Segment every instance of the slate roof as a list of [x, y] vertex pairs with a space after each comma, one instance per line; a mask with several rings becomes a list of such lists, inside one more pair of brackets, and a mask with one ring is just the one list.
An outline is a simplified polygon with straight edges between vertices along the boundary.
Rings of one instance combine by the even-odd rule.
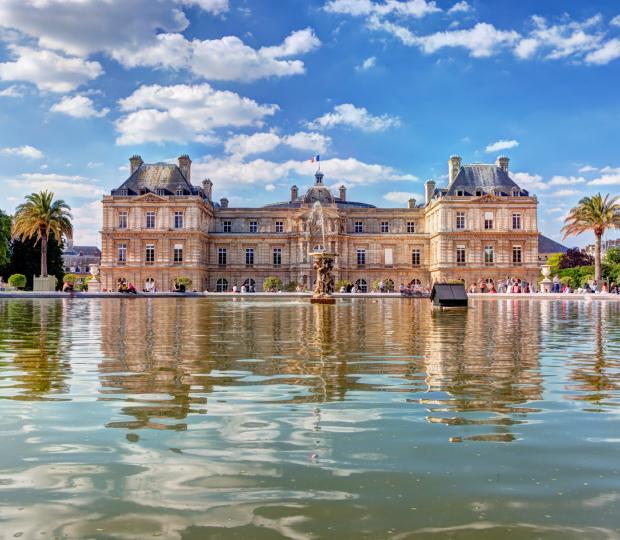
[[538, 245], [538, 249], [539, 253], [566, 253], [568, 249], [567, 247], [539, 233]]
[[470, 164], [461, 166], [461, 167], [454, 181], [448, 188], [446, 194], [450, 196], [456, 195], [458, 191], [464, 191], [466, 195], [474, 196], [477, 190], [486, 193], [496, 193], [510, 195], [515, 188], [524, 196], [530, 195], [527, 191], [522, 189], [509, 177], [508, 173], [496, 165], [482, 164]]
[[[276, 209], [293, 208], [299, 208], [303, 202], [303, 197], [293, 201], [272, 203], [264, 206], [261, 208], [272, 208]], [[376, 208], [376, 206], [369, 204], [360, 202], [350, 201], [342, 201], [339, 197], [334, 197], [334, 201], [338, 207], [349, 208], [353, 207], [358, 208]]]
[[200, 194], [201, 190], [190, 184], [176, 164], [161, 163], [147, 164], [143, 163], [134, 172], [119, 188], [112, 190], [112, 195], [120, 195], [120, 191], [126, 189], [129, 195], [140, 195], [143, 191], [156, 193], [159, 190], [164, 190], [166, 195], [175, 195], [179, 186], [184, 190], [186, 195], [195, 194]]

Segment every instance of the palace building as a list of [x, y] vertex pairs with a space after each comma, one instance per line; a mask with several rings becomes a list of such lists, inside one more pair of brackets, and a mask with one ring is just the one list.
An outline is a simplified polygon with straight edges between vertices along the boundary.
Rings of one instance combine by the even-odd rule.
[[[368, 203], [349, 201], [345, 184], [335, 194], [325, 185], [323, 172], [317, 171], [314, 184], [304, 194], [292, 185], [289, 200], [260, 207], [231, 207], [227, 199], [213, 200], [213, 184], [208, 178], [196, 185], [192, 183], [190, 157], [183, 154], [176, 164], [163, 163], [145, 164], [139, 156], [130, 157], [130, 177], [103, 199], [101, 279], [103, 288], [114, 291], [120, 277], [133, 282], [138, 289], [170, 290], [178, 277], [191, 278], [195, 290], [230, 291], [233, 286], [252, 285], [260, 292], [265, 277], [276, 276], [285, 284], [292, 282], [311, 289], [314, 281], [310, 252], [319, 245], [338, 254], [335, 265], [336, 281], [344, 279], [356, 284], [360, 291], [369, 291], [378, 279], [393, 285], [416, 283], [426, 286], [438, 281], [463, 279], [467, 283], [517, 277], [534, 283], [539, 275], [537, 213], [537, 198], [514, 182], [508, 173], [508, 157], [499, 157], [495, 164], [462, 164], [459, 156], [451, 156], [448, 162], [448, 186], [439, 188], [432, 179], [425, 182], [425, 201], [410, 200], [405, 208], [380, 208]], [[325, 239], [319, 238], [308, 222], [313, 206], [318, 200], [323, 207]]]

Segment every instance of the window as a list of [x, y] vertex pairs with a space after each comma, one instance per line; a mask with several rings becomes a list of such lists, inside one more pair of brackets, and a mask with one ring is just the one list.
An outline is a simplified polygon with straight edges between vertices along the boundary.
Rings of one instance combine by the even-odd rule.
[[465, 196], [465, 192], [461, 190], [458, 190], [456, 193], [457, 196]]
[[393, 264], [393, 249], [391, 248], [385, 248], [384, 253], [384, 262], [385, 266], [392, 266]]
[[488, 245], [484, 247], [484, 261], [485, 265], [493, 265], [494, 263], [494, 248], [492, 245]]
[[118, 262], [125, 263], [127, 259], [127, 245], [126, 243], [122, 243], [118, 245]]
[[246, 248], [245, 253], [245, 262], [246, 266], [253, 266], [254, 262], [254, 249], [252, 248]]
[[181, 244], [176, 244], [174, 245], [173, 256], [173, 262], [178, 264], [183, 262], [183, 245]]
[[225, 220], [224, 222], [223, 220], [223, 231], [224, 233], [228, 233], [232, 232], [232, 222], [230, 221]]
[[408, 221], [407, 224], [407, 233], [415, 233], [415, 222], [413, 221]]
[[258, 231], [258, 226], [257, 221], [250, 221], [249, 224], [249, 232], [252, 233], [257, 233]]
[[118, 216], [119, 220], [118, 221], [118, 228], [122, 229], [126, 229], [128, 226], [128, 212], [124, 211], [120, 211]]
[[179, 229], [183, 228], [183, 212], [177, 210], [174, 214], [174, 227], [175, 229]]
[[357, 233], [362, 233], [363, 231], [363, 222], [361, 221], [358, 221], [354, 222], [354, 232]]
[[385, 221], [382, 221], [381, 224], [381, 232], [384, 233], [388, 233], [389, 231], [389, 222]]
[[514, 265], [521, 265], [522, 263], [522, 250], [521, 246], [513, 246], [512, 251], [512, 261]]
[[228, 282], [225, 278], [221, 278], [217, 280], [216, 285], [216, 291], [219, 292], [227, 292], [228, 288]]
[[520, 230], [521, 228], [521, 214], [519, 213], [513, 213], [512, 216], [512, 228], [515, 230]]
[[218, 264], [221, 266], [225, 266], [227, 263], [227, 252], [226, 248], [219, 248], [218, 251]]
[[457, 246], [456, 251], [456, 261], [458, 266], [464, 266], [466, 263], [466, 251], [465, 246]]
[[355, 283], [356, 288], [358, 292], [362, 293], [366, 293], [368, 291], [367, 282], [363, 279], [358, 279]]
[[484, 229], [489, 230], [489, 229], [493, 229], [493, 213], [491, 212], [484, 212]]
[[119, 195], [122, 196], [128, 196], [128, 189], [120, 189], [119, 191]]
[[155, 227], [155, 212], [150, 211], [146, 213], [146, 228], [149, 229], [154, 229]]
[[181, 188], [180, 188], [176, 190], [176, 195], [179, 196], [183, 196], [184, 194], [184, 190]]
[[420, 249], [413, 249], [412, 252], [412, 266], [420, 266], [421, 262], [421, 253]]
[[275, 231], [276, 233], [280, 233], [284, 232], [284, 223], [281, 221], [276, 221], [275, 224]]
[[461, 230], [465, 229], [465, 212], [456, 212], [456, 229]]
[[153, 264], [155, 260], [155, 245], [153, 244], [147, 244], [146, 246], [145, 259], [145, 263], [148, 264]]
[[256, 282], [253, 278], [248, 278], [243, 282], [243, 286], [245, 286], [247, 292], [255, 292]]
[[476, 192], [476, 196], [480, 197], [481, 195], [482, 197], [483, 193], [481, 190], [477, 190]]
[[357, 249], [357, 264], [358, 266], [362, 266], [366, 264], [366, 250], [364, 249]]
[[280, 266], [282, 262], [282, 249], [280, 248], [274, 248], [273, 251], [273, 262], [274, 266]]
[[516, 196], [520, 196], [520, 194], [519, 190], [516, 190], [516, 189], [512, 191], [512, 195], [516, 197]]
[[165, 189], [157, 189], [156, 192], [157, 195], [160, 196], [165, 196], [166, 194], [166, 193]]

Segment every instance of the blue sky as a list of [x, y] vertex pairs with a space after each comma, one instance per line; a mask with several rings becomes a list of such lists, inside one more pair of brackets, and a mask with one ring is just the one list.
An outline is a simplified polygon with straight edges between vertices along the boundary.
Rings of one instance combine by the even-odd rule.
[[[445, 184], [448, 156], [459, 153], [465, 162], [493, 162], [498, 154], [508, 154], [513, 179], [539, 197], [539, 229], [557, 240], [566, 211], [587, 193], [620, 193], [619, 125], [620, 9], [619, 2], [473, 0], [111, 0], [1, 0], [0, 7], [0, 208], [12, 212], [26, 193], [48, 187], [74, 207], [76, 243], [98, 243], [101, 195], [124, 182], [129, 155], [140, 154], [146, 162], [167, 161], [187, 152], [193, 160], [192, 182], [212, 178], [215, 198], [228, 197], [234, 206], [252, 206], [288, 198], [290, 185], [309, 186], [315, 168], [307, 159], [319, 153], [328, 185], [347, 184], [349, 198], [386, 206], [403, 206], [411, 195], [420, 198], [426, 178]], [[588, 237], [566, 241], [568, 245], [584, 244]]]

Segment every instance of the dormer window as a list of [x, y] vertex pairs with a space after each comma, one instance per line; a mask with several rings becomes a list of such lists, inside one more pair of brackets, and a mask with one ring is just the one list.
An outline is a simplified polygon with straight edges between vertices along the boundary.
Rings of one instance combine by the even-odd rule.
[[481, 190], [477, 190], [476, 192], [476, 196], [479, 197], [483, 195], [483, 192]]
[[520, 194], [520, 192], [516, 189], [512, 191], [512, 195], [515, 197], [519, 196]]
[[456, 192], [457, 196], [465, 196], [465, 192], [461, 190], [459, 190]]
[[140, 195], [144, 195], [148, 193], [148, 190], [143, 188], [141, 189], [140, 190]]
[[156, 192], [157, 195], [160, 196], [165, 196], [166, 192], [165, 193], [165, 189], [157, 189]]
[[122, 196], [128, 196], [128, 189], [124, 188], [119, 190], [119, 195]]
[[179, 196], [183, 196], [184, 194], [184, 190], [181, 188], [180, 188], [176, 190], [176, 195]]

